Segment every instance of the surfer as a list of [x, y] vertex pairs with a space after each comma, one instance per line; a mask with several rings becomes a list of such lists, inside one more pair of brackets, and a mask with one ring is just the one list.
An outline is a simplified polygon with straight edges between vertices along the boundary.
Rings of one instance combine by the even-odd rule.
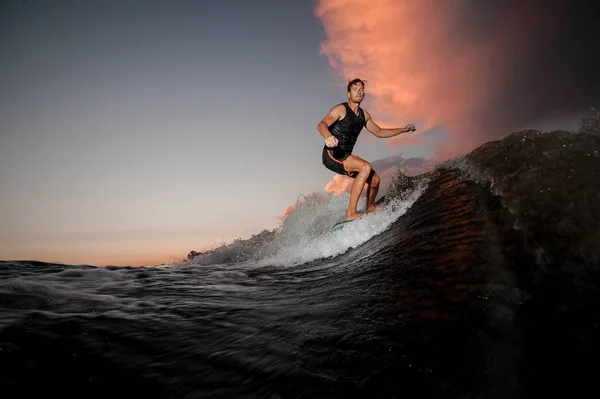
[[373, 121], [370, 114], [359, 106], [364, 98], [365, 82], [358, 78], [350, 81], [347, 86], [348, 102], [339, 104], [332, 108], [328, 114], [317, 124], [317, 129], [326, 141], [322, 153], [322, 161], [324, 166], [336, 173], [354, 178], [351, 191], [347, 214], [347, 221], [363, 217], [364, 213], [357, 211], [358, 201], [366, 182], [368, 186], [366, 194], [367, 200], [367, 212], [372, 212], [376, 210], [375, 201], [379, 187], [380, 179], [370, 163], [356, 155], [352, 154], [352, 150], [363, 127], [378, 138], [387, 138], [408, 132], [415, 131], [415, 126], [411, 124], [401, 128], [381, 128]]

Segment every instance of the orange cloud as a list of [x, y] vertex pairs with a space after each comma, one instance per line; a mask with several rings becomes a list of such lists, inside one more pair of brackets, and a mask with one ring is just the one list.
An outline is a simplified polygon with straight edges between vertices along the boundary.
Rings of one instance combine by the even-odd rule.
[[336, 174], [330, 182], [325, 186], [325, 190], [330, 193], [337, 195], [339, 195], [346, 191], [349, 191], [351, 186], [354, 180], [346, 176]]
[[[347, 78], [359, 76], [367, 80], [367, 90], [374, 120], [383, 118], [396, 125], [404, 125], [410, 121], [420, 121], [416, 135], [428, 130], [439, 124], [443, 124], [456, 131], [467, 129], [471, 103], [475, 103], [485, 94], [480, 89], [486, 86], [486, 75], [479, 73], [478, 59], [485, 58], [492, 48], [469, 46], [449, 42], [446, 33], [447, 28], [446, 5], [436, 0], [415, 1], [405, 0], [320, 0], [316, 9], [316, 15], [323, 21], [328, 38], [321, 49], [341, 76]], [[395, 146], [418, 143], [414, 137], [409, 142], [400, 137], [392, 139], [390, 145]]]
[[[550, 62], [551, 47], [560, 31], [558, 24], [563, 7], [545, 7], [542, 14], [535, 6], [514, 1], [498, 6], [488, 2], [424, 0], [319, 0], [314, 13], [323, 23], [327, 37], [320, 51], [329, 58], [330, 64], [344, 81], [359, 76], [367, 81], [365, 106], [376, 121], [386, 125], [402, 126], [414, 122], [418, 129], [410, 141], [400, 136], [389, 140], [391, 147], [422, 144], [414, 138], [437, 126], [444, 126], [449, 138], [443, 149], [444, 156], [454, 155], [496, 138], [528, 123], [552, 114], [553, 109], [566, 112], [568, 107], [560, 106], [560, 101], [569, 101], [558, 95], [552, 97], [548, 76], [540, 79], [541, 70], [549, 71], [550, 65], [538, 66], [541, 55]], [[567, 80], [571, 74], [565, 69], [557, 72]]]
[[276, 217], [278, 218], [275, 219], [282, 221], [286, 219], [289, 215], [291, 213], [296, 209], [296, 204], [293, 204], [286, 207], [282, 215]]

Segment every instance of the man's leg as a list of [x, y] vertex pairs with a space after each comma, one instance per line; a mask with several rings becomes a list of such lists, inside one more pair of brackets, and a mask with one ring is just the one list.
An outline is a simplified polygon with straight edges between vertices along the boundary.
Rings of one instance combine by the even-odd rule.
[[368, 162], [354, 155], [350, 155], [343, 163], [346, 171], [351, 172], [357, 172], [358, 174], [355, 178], [351, 190], [350, 199], [347, 216], [347, 220], [350, 220], [360, 218], [364, 216], [364, 214], [357, 211], [358, 201], [367, 180], [372, 170], [371, 164]]
[[377, 173], [373, 169], [366, 181], [368, 185], [367, 191], [366, 196], [367, 194], [367, 212], [373, 212], [378, 209], [375, 205], [375, 200], [379, 189], [380, 179]]

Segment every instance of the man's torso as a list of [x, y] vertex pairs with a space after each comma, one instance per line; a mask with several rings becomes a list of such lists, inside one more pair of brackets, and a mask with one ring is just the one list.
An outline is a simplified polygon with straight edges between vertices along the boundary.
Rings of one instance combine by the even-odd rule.
[[341, 119], [332, 124], [329, 129], [332, 134], [338, 139], [338, 147], [341, 147], [344, 153], [350, 154], [355, 144], [362, 129], [366, 123], [365, 115], [363, 109], [359, 107], [358, 110], [358, 115], [351, 109], [347, 103], [342, 103], [346, 109], [346, 115]]

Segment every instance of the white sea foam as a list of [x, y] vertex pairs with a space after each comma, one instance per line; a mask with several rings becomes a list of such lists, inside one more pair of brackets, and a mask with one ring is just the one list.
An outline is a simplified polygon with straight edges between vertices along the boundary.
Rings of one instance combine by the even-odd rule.
[[[332, 231], [331, 227], [337, 222], [344, 219], [350, 195], [346, 193], [339, 196], [335, 196], [324, 202], [301, 204], [288, 216], [282, 225], [278, 235], [257, 253], [261, 259], [254, 257], [253, 263], [258, 265], [293, 266], [319, 259], [334, 257], [360, 245], [389, 228], [391, 224], [407, 211], [420, 195], [423, 189], [416, 190], [404, 201], [392, 200], [382, 209], [346, 225], [340, 230]], [[365, 209], [365, 200], [363, 197], [359, 203], [359, 210]]]

